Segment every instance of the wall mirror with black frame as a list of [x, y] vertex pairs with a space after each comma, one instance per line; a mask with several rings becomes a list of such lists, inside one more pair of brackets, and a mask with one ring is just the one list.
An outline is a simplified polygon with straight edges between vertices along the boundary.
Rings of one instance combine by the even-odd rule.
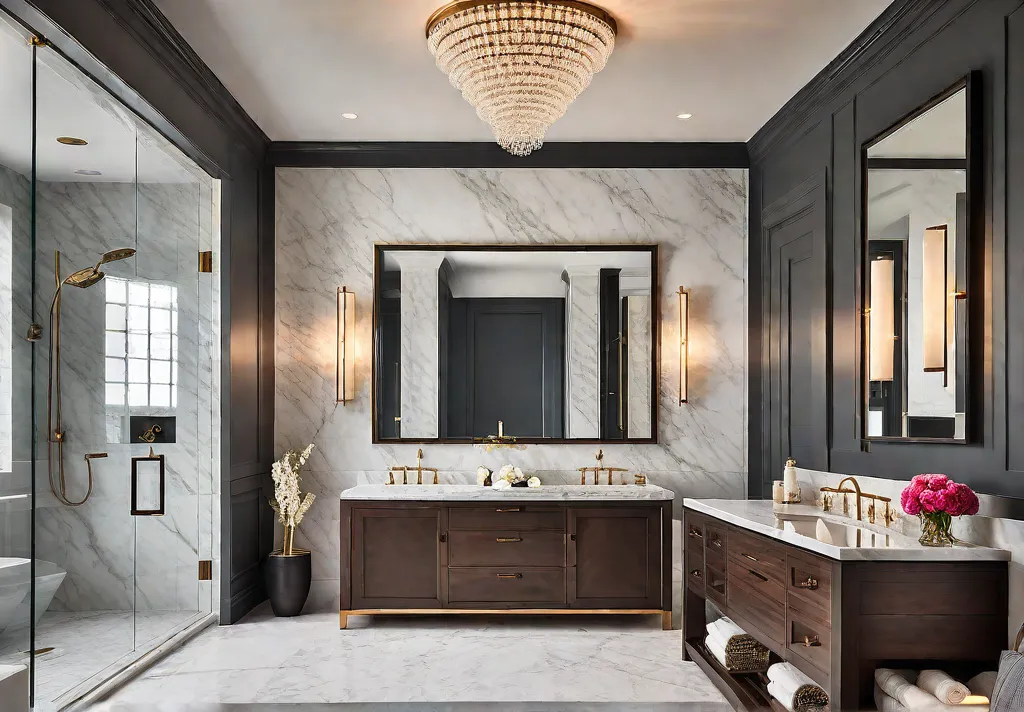
[[969, 269], [971, 258], [971, 207], [981, 197], [971, 195], [974, 156], [970, 114], [976, 88], [966, 78], [864, 146], [864, 200], [865, 266], [863, 273], [865, 316], [864, 341], [864, 437], [871, 439], [966, 442], [968, 436], [969, 396]]
[[373, 441], [479, 443], [485, 440], [520, 443], [657, 441], [657, 247], [653, 245], [539, 245], [519, 246], [433, 245], [376, 245], [374, 258]]

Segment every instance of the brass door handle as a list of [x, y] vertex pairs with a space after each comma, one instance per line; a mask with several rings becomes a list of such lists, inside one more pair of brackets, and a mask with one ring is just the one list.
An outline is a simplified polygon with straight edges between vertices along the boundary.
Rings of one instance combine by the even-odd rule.
[[811, 590], [817, 590], [818, 586], [817, 580], [811, 577], [807, 577], [806, 581], [798, 582], [793, 585], [797, 588]]
[[495, 512], [520, 512], [522, 508], [518, 507], [513, 507], [509, 508], [497, 508]]
[[749, 569], [748, 570], [749, 573], [759, 579], [763, 582], [769, 582], [769, 578], [753, 570]]
[[503, 579], [522, 579], [522, 573], [507, 574], [509, 573], [499, 573], [496, 578]]
[[517, 537], [500, 537], [496, 538], [496, 543], [512, 543], [521, 542], [523, 538]]

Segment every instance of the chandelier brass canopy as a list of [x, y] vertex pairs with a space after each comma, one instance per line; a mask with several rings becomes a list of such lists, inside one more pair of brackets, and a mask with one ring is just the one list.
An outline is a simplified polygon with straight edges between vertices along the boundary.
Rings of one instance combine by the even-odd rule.
[[548, 127], [561, 117], [592, 80], [593, 75], [603, 69], [613, 51], [617, 27], [613, 16], [595, 5], [574, 0], [461, 0], [442, 7], [429, 18], [426, 27], [427, 44], [439, 67], [493, 131], [498, 143], [513, 155], [524, 156], [541, 147]]

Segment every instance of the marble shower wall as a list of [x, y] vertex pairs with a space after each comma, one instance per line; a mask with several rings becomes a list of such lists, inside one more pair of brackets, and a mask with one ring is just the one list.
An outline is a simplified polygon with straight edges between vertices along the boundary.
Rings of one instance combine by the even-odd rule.
[[[744, 497], [746, 478], [746, 317], [747, 175], [746, 170], [318, 169], [277, 169], [276, 292], [277, 337], [276, 452], [316, 444], [303, 484], [319, 497], [298, 532], [298, 543], [313, 550], [313, 587], [308, 608], [336, 611], [338, 596], [338, 493], [358, 483], [383, 483], [389, 465], [414, 463], [418, 445], [371, 445], [370, 394], [373, 243], [471, 243], [475, 244], [586, 243], [656, 243], [660, 245], [661, 374], [658, 445], [605, 445], [605, 463], [646, 473], [652, 482], [675, 490], [677, 511], [683, 497]], [[548, 483], [570, 482], [579, 477], [574, 468], [593, 463], [595, 445], [538, 445], [489, 453], [466, 445], [425, 445], [424, 464], [439, 467], [445, 482], [475, 481], [475, 467], [513, 462]], [[336, 289], [343, 284], [357, 293], [357, 399], [345, 406], [335, 403]], [[690, 288], [690, 404], [679, 406], [677, 388], [678, 303], [673, 294], [680, 283]]]

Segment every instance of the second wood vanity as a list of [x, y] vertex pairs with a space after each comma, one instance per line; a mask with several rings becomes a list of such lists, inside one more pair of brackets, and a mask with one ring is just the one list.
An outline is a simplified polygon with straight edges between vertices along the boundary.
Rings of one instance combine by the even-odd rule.
[[878, 667], [926, 667], [937, 664], [974, 673], [993, 667], [1007, 641], [1008, 567], [1006, 551], [978, 547], [926, 548], [893, 532], [822, 519], [809, 507], [774, 508], [771, 501], [690, 500], [684, 500], [683, 559], [685, 580], [683, 634], [683, 658], [695, 660], [738, 709], [780, 709], [754, 675], [730, 675], [704, 647], [707, 601], [770, 649], [774, 660], [790, 661], [827, 690], [834, 709], [872, 709], [873, 671]]
[[341, 501], [341, 628], [346, 627], [348, 615], [458, 613], [607, 613], [660, 615], [665, 628], [671, 628], [671, 492], [655, 486], [559, 486], [505, 490], [468, 486], [366, 486], [346, 490]]

